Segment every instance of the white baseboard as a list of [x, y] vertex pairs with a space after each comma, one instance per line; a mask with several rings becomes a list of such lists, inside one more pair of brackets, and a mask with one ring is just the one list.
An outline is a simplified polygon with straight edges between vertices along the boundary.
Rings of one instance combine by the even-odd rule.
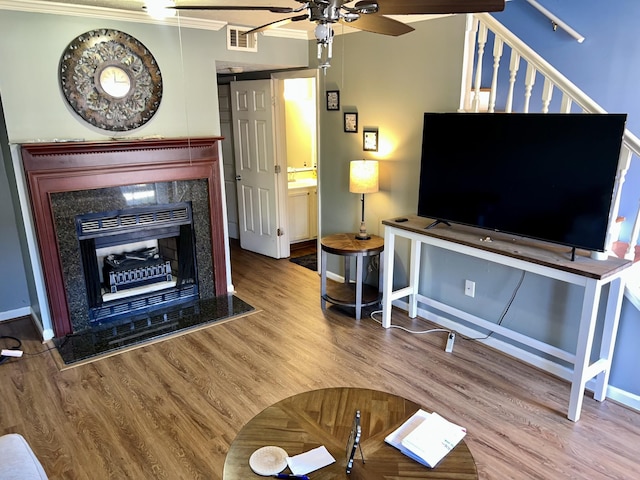
[[639, 412], [640, 412], [640, 396], [623, 390], [612, 386], [608, 386], [607, 391], [607, 397], [616, 402], [626, 406]]
[[43, 328], [41, 319], [30, 306], [5, 312], [0, 312], [0, 322], [14, 319], [27, 316], [31, 317], [32, 322], [44, 341], [52, 340], [54, 336], [54, 330], [50, 328]]
[[0, 322], [8, 320], [26, 316], [31, 315], [32, 312], [31, 307], [24, 307], [8, 311], [0, 312]]

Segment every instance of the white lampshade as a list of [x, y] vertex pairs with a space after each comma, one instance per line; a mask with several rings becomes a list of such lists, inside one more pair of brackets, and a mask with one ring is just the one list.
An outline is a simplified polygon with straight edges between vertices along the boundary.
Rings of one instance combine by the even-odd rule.
[[378, 192], [379, 188], [379, 166], [377, 160], [354, 160], [350, 162], [350, 182], [349, 191], [352, 193], [361, 193], [361, 194]]

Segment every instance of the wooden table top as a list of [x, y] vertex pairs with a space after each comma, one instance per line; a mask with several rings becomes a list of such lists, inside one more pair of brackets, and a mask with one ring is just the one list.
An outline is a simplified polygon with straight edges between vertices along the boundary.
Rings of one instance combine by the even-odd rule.
[[399, 222], [397, 218], [382, 221], [383, 225], [393, 227], [426, 236], [437, 238], [487, 251], [590, 278], [603, 279], [615, 274], [631, 266], [632, 261], [613, 257], [606, 260], [597, 260], [590, 258], [590, 252], [583, 250], [577, 250], [575, 259], [571, 260], [571, 248], [525, 237], [458, 224], [452, 224], [448, 226], [442, 223], [433, 228], [425, 228], [435, 220], [415, 215], [407, 215], [405, 221]]
[[346, 256], [351, 255], [356, 255], [363, 252], [366, 255], [374, 255], [384, 251], [384, 239], [376, 235], [371, 235], [371, 238], [366, 240], [360, 240], [355, 237], [356, 233], [340, 233], [322, 237], [321, 242], [322, 250], [333, 254]]
[[[369, 389], [351, 388], [329, 388], [306, 392], [285, 399], [267, 408], [250, 420], [242, 429], [232, 443], [225, 461], [223, 479], [230, 480], [262, 478], [251, 470], [248, 461], [252, 453], [263, 446], [274, 445], [283, 448], [290, 457], [324, 445], [337, 462], [308, 474], [312, 480], [347, 479], [362, 480], [409, 478], [474, 480], [478, 478], [475, 462], [463, 439], [433, 470], [412, 460], [393, 447], [384, 442], [384, 438], [422, 407], [414, 402], [392, 394]], [[361, 444], [365, 461], [364, 465], [358, 449], [351, 474], [346, 474], [346, 446], [356, 409], [360, 410], [362, 431]]]

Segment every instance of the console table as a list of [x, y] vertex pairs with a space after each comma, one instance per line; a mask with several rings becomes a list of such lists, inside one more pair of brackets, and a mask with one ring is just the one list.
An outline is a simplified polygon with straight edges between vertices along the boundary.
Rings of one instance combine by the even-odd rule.
[[[290, 457], [323, 445], [337, 461], [309, 474], [313, 480], [380, 480], [390, 478], [477, 480], [478, 476], [474, 459], [464, 439], [432, 470], [402, 454], [399, 450], [384, 442], [384, 438], [420, 409], [420, 405], [396, 395], [369, 389], [340, 387], [308, 391], [282, 400], [264, 410], [251, 419], [241, 430], [233, 441], [225, 459], [223, 480], [243, 480], [264, 478], [257, 475], [250, 469], [249, 460], [252, 453], [263, 446], [272, 445], [282, 447]], [[365, 462], [362, 462], [360, 448], [356, 453], [353, 468], [350, 475], [346, 475], [346, 446], [356, 409], [360, 410], [362, 431], [360, 443]]]
[[[324, 311], [327, 301], [334, 304], [355, 308], [355, 319], [360, 320], [362, 307], [379, 303], [383, 276], [382, 270], [384, 243], [383, 238], [372, 234], [370, 239], [364, 240], [357, 239], [353, 233], [338, 233], [321, 238], [321, 306]], [[343, 256], [345, 260], [344, 265], [345, 272], [344, 277], [344, 283], [338, 284], [328, 294], [327, 287], [327, 254]], [[379, 288], [364, 285], [364, 256], [369, 257], [379, 255], [381, 267], [379, 273]], [[356, 278], [355, 283], [350, 281], [350, 261], [351, 257], [356, 257]]]
[[[410, 318], [416, 318], [418, 302], [438, 309], [465, 321], [498, 334], [568, 363], [574, 367], [570, 375], [571, 387], [568, 418], [576, 422], [580, 416], [585, 386], [588, 381], [595, 378], [594, 398], [599, 401], [605, 400], [624, 289], [624, 276], [632, 261], [610, 257], [605, 261], [591, 259], [585, 252], [579, 252], [574, 261], [568, 248], [516, 236], [460, 225], [449, 226], [442, 224], [430, 229], [426, 229], [434, 220], [411, 215], [404, 218], [384, 220], [386, 252], [384, 266], [386, 276], [383, 285], [383, 327], [390, 328], [392, 301], [408, 296], [408, 314]], [[584, 292], [576, 342], [576, 354], [571, 353], [424, 296], [419, 293], [419, 277], [422, 243], [504, 265], [583, 287]], [[409, 286], [394, 290], [393, 284], [395, 238], [410, 239]], [[601, 341], [597, 347], [598, 358], [592, 363], [590, 356], [593, 347], [599, 302], [602, 290], [605, 285], [609, 285], [603, 329]]]

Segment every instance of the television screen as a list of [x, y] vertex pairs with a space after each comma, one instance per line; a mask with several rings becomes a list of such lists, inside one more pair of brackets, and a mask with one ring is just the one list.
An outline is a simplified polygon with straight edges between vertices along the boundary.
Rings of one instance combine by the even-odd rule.
[[418, 216], [485, 228], [589, 250], [603, 251], [626, 116], [623, 114], [425, 113], [424, 118]]

